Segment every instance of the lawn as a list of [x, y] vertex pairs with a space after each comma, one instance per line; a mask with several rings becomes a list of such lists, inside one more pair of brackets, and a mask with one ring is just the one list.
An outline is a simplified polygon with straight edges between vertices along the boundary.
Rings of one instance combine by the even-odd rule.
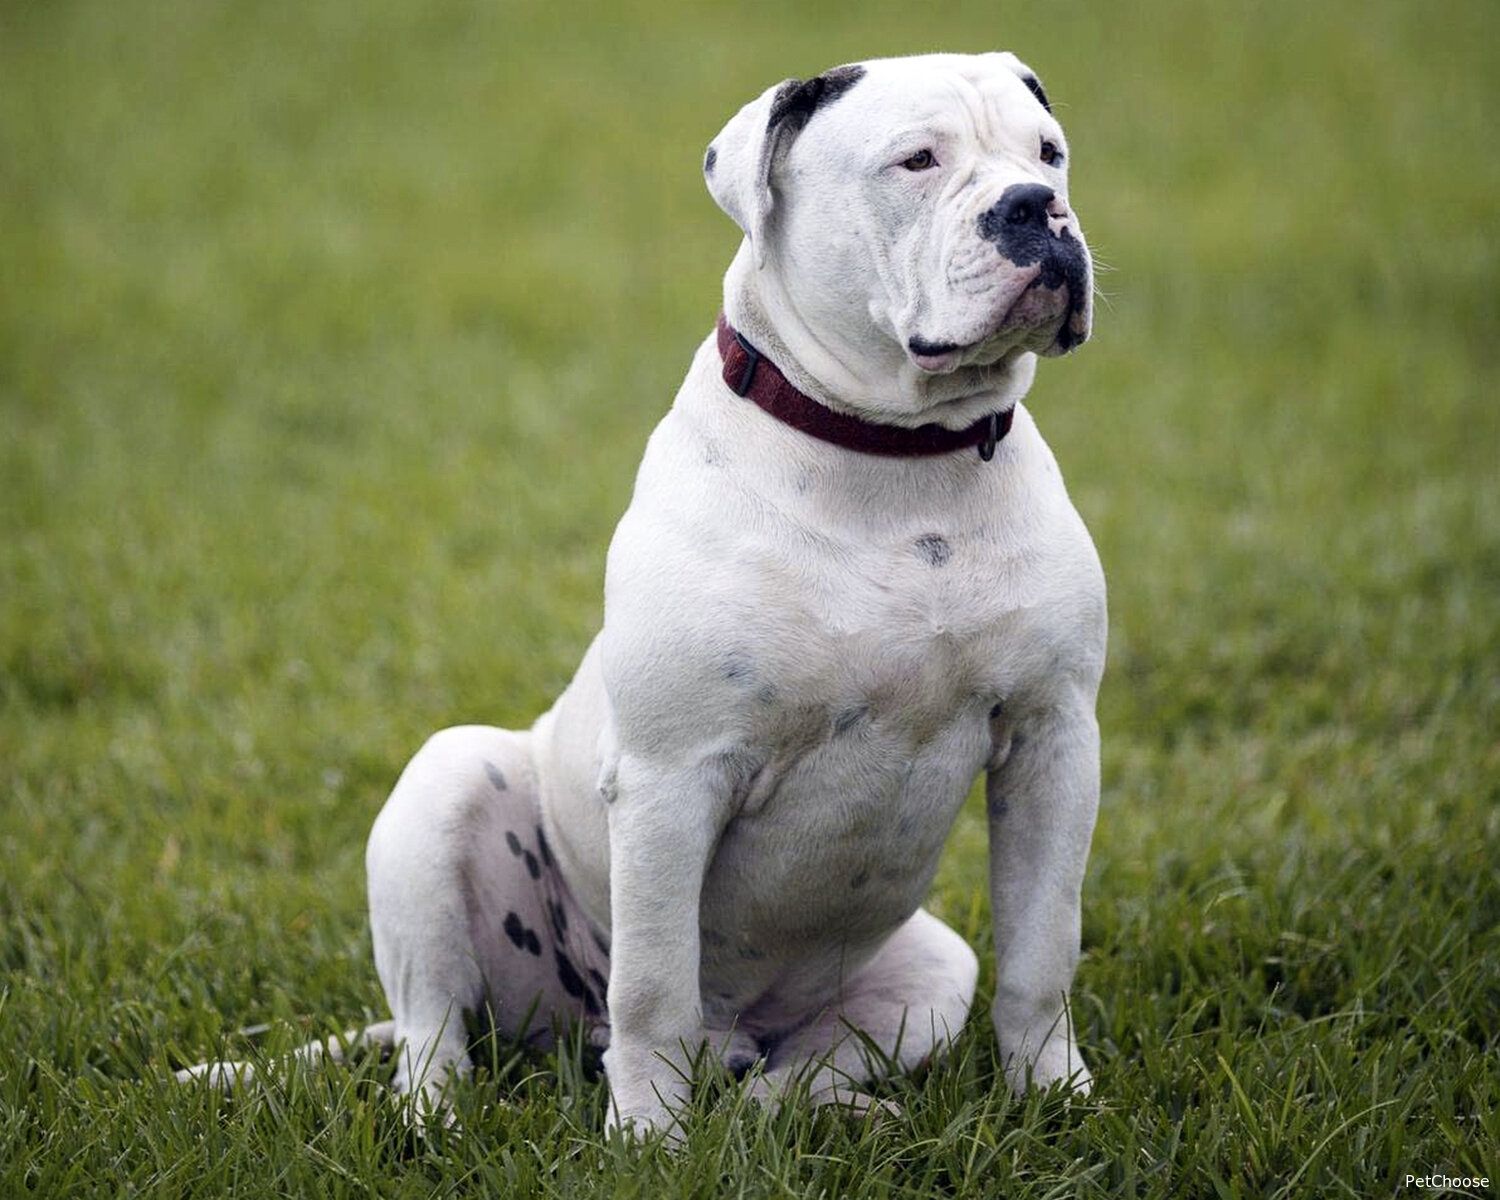
[[[0, 1196], [1210, 1197], [1420, 1195], [1406, 1176], [1500, 1176], [1500, 75], [1500, 4], [1478, 0], [1018, 5], [630, 0], [591, 15], [535, 0], [334, 3], [8, 0], [0, 25]], [[874, 1127], [746, 1108], [729, 1087], [700, 1088], [682, 1154], [603, 1143], [604, 1087], [577, 1050], [533, 1060], [499, 1045], [454, 1102], [464, 1131], [412, 1137], [381, 1092], [378, 1061], [280, 1074], [239, 1100], [170, 1084], [169, 1069], [222, 1050], [265, 1055], [385, 1013], [364, 925], [362, 840], [402, 763], [431, 730], [460, 721], [529, 724], [566, 682], [600, 618], [603, 554], [646, 438], [712, 319], [737, 233], [701, 188], [701, 150], [736, 107], [775, 81], [852, 59], [935, 48], [1013, 48], [1039, 71], [1071, 135], [1074, 202], [1102, 263], [1095, 341], [1042, 369], [1030, 402], [1099, 545], [1111, 586], [1111, 656], [1100, 704], [1104, 781], [1073, 1006], [1097, 1088], [1085, 1102], [1005, 1093], [982, 1003], [947, 1065], [889, 1089], [905, 1116]], [[982, 805], [976, 795], [956, 830], [931, 904], [981, 947], [988, 937]]]

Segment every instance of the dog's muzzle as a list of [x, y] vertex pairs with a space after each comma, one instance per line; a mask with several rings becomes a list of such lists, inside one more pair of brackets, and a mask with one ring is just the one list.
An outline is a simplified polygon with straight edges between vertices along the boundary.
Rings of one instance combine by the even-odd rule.
[[1071, 213], [1053, 189], [1042, 183], [1010, 185], [993, 205], [977, 217], [979, 237], [996, 245], [999, 252], [1017, 267], [1041, 266], [1031, 289], [1067, 290], [1067, 309], [1053, 345], [1045, 353], [1064, 354], [1082, 343], [1088, 336], [1086, 309], [1091, 283], [1087, 253], [1070, 225]]

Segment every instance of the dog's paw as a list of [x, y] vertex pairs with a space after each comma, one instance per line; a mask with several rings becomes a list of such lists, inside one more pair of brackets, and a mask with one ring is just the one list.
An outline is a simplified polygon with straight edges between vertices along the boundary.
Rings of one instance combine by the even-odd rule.
[[604, 1055], [604, 1067], [609, 1086], [609, 1104], [605, 1128], [607, 1137], [617, 1134], [642, 1141], [657, 1135], [665, 1136], [669, 1142], [681, 1142], [682, 1129], [674, 1114], [687, 1104], [691, 1095], [691, 1081], [695, 1057], [704, 1046], [706, 1037], [680, 1041], [676, 1053], [670, 1054], [648, 1045], [621, 1042], [617, 1037]]
[[1072, 1096], [1083, 1097], [1088, 1095], [1092, 1087], [1092, 1077], [1076, 1045], [1067, 1039], [1055, 1037], [1048, 1040], [1034, 1060], [1018, 1055], [1007, 1060], [1005, 1068], [1006, 1079], [1013, 1092], [1019, 1094], [1031, 1089], [1043, 1090], [1058, 1085], [1065, 1087]]
[[605, 1121], [605, 1138], [621, 1137], [629, 1141], [644, 1142], [660, 1136], [669, 1147], [678, 1148], [685, 1142], [685, 1134], [680, 1121], [659, 1101], [622, 1110], [612, 1099]]

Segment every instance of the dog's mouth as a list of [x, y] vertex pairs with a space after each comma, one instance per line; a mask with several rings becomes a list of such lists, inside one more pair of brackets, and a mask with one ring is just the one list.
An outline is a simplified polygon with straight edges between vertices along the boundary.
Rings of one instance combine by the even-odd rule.
[[924, 372], [936, 374], [945, 372], [954, 368], [963, 355], [972, 346], [948, 342], [930, 342], [918, 335], [914, 335], [908, 340], [907, 348], [912, 361]]
[[1091, 286], [1086, 257], [1078, 254], [1057, 254], [1015, 273], [1015, 285], [1005, 288], [996, 307], [1000, 316], [980, 326], [961, 340], [938, 340], [914, 333], [905, 345], [911, 361], [925, 374], [944, 374], [965, 366], [990, 366], [1015, 353], [1029, 351], [1048, 356], [1067, 354], [1088, 338], [1090, 325], [1087, 304]]

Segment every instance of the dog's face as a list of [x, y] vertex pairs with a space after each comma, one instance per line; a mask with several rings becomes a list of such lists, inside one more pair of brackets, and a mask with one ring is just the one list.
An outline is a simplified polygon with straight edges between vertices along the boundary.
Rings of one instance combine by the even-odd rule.
[[1028, 353], [1064, 354], [1090, 335], [1092, 265], [1078, 220], [1068, 204], [1068, 144], [1034, 73], [1008, 52], [976, 56], [934, 55], [840, 67], [807, 81], [785, 81], [742, 110], [713, 142], [704, 165], [711, 193], [747, 235], [757, 264], [804, 326], [845, 343], [836, 352], [875, 353], [917, 379], [1000, 368]]

